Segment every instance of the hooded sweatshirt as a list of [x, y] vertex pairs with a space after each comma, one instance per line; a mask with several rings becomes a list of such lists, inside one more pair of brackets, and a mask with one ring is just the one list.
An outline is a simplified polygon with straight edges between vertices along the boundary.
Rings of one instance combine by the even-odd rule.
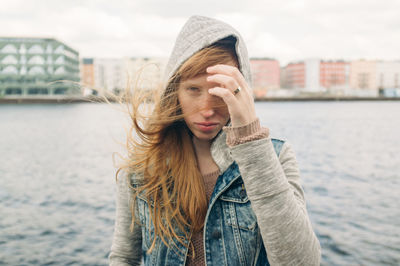
[[232, 36], [236, 39], [235, 47], [239, 62], [239, 69], [248, 83], [251, 84], [251, 73], [249, 60], [246, 46], [240, 34], [231, 26], [219, 20], [201, 16], [192, 16], [184, 25], [175, 42], [172, 53], [166, 66], [164, 78], [165, 78], [166, 83], [184, 62], [197, 52], [206, 47], [218, 41], [227, 37]]
[[[211, 154], [222, 175], [233, 162], [237, 163], [259, 227], [270, 265], [319, 265], [321, 253], [319, 242], [313, 230], [307, 213], [304, 195], [300, 182], [300, 176], [296, 158], [292, 149], [288, 142], [283, 142], [280, 153], [276, 154], [273, 144], [269, 136], [261, 138], [249, 138], [245, 141], [235, 141], [235, 134], [240, 136], [254, 134], [260, 128], [253, 124], [251, 128], [247, 127], [236, 128], [226, 127], [217, 135], [211, 146]], [[240, 34], [228, 24], [215, 19], [199, 16], [193, 16], [186, 23], [179, 34], [165, 70], [164, 79], [166, 83], [185, 61], [198, 51], [228, 36], [233, 36], [236, 40], [235, 47], [239, 63], [239, 69], [248, 83], [251, 84], [251, 71], [246, 46]], [[128, 187], [124, 178], [119, 178], [117, 186], [117, 198], [116, 217], [114, 235], [110, 256], [110, 265], [140, 265], [142, 253], [142, 231], [140, 226], [134, 226], [134, 232], [130, 232], [131, 214], [129, 203], [132, 193]]]

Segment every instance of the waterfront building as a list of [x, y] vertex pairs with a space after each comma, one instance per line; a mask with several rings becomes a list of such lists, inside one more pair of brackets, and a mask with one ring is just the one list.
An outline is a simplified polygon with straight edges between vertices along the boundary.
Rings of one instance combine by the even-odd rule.
[[320, 76], [321, 70], [320, 72], [321, 64], [321, 59], [312, 58], [311, 59], [307, 59], [304, 61], [305, 67], [305, 86], [303, 89], [303, 91], [317, 92], [325, 89], [321, 87], [320, 80]]
[[95, 94], [103, 95], [107, 92], [118, 92], [126, 86], [127, 76], [127, 58], [94, 58], [93, 61], [94, 85], [92, 89], [96, 92]]
[[350, 70], [350, 63], [342, 60], [330, 60], [328, 61], [321, 61], [320, 66], [320, 78], [319, 82], [320, 86], [325, 90], [338, 94], [343, 94], [349, 88]]
[[92, 92], [94, 91], [94, 70], [93, 58], [83, 58], [81, 61], [80, 69], [81, 77], [81, 84], [82, 90], [84, 95], [91, 94], [96, 94]]
[[0, 97], [14, 96], [21, 97], [45, 96], [60, 95], [81, 95], [79, 84], [79, 53], [64, 43], [52, 38], [22, 38], [0, 37]]
[[269, 91], [277, 91], [280, 87], [280, 68], [279, 63], [277, 60], [266, 58], [250, 58], [250, 64], [252, 72], [253, 84], [253, 92], [256, 98], [261, 98], [266, 96]]
[[353, 92], [359, 95], [374, 96], [378, 96], [377, 69], [377, 62], [374, 60], [356, 60], [351, 62], [350, 73], [350, 86]]
[[377, 71], [376, 69], [377, 75], [377, 83], [378, 89], [400, 89], [400, 61], [379, 61], [376, 63]]
[[282, 69], [282, 73], [283, 77], [282, 82], [284, 88], [294, 89], [299, 91], [312, 92], [321, 92], [332, 91], [336, 92], [339, 90], [343, 90], [347, 88], [349, 83], [350, 67], [350, 63], [340, 60], [331, 60], [327, 61], [314, 58], [310, 59], [307, 59], [303, 61], [290, 63]]
[[397, 95], [398, 89], [400, 89], [400, 61], [389, 61], [367, 60], [357, 60], [351, 62], [351, 67], [350, 84], [353, 94], [374, 96], [383, 95]]
[[293, 89], [297, 90], [298, 89], [304, 89], [305, 87], [305, 66], [304, 62], [292, 62], [282, 69], [284, 74], [283, 77], [282, 84], [284, 84], [283, 88]]
[[133, 89], [138, 88], [154, 89], [160, 82], [166, 63], [166, 58], [149, 58], [143, 57], [131, 58], [125, 57], [123, 58], [84, 58], [81, 62], [82, 84], [84, 88], [85, 94], [94, 94], [103, 95], [109, 93], [119, 94], [120, 92], [128, 87]]
[[157, 88], [162, 82], [165, 67], [167, 62], [167, 58], [155, 57], [151, 58], [143, 57], [130, 58], [128, 63], [129, 79], [129, 87], [133, 89], [138, 88], [142, 89], [151, 90]]

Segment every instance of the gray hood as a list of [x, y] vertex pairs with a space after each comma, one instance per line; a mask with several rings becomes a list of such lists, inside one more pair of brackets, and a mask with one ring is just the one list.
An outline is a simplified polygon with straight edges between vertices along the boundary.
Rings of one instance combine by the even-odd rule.
[[164, 81], [167, 82], [183, 63], [194, 54], [200, 50], [226, 37], [231, 36], [236, 37], [236, 51], [239, 61], [239, 67], [241, 72], [248, 83], [251, 87], [251, 76], [250, 65], [247, 50], [244, 41], [239, 32], [229, 25], [219, 20], [201, 16], [192, 16], [184, 25], [175, 42], [173, 50], [165, 69]]

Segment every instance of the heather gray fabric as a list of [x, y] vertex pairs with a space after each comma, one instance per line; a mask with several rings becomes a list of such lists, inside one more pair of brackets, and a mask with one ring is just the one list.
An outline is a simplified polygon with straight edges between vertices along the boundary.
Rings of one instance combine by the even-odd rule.
[[[221, 173], [225, 171], [233, 161], [237, 162], [250, 200], [260, 228], [264, 244], [266, 248], [270, 265], [319, 265], [321, 253], [319, 242], [314, 233], [307, 213], [303, 190], [301, 188], [299, 171], [295, 155], [290, 145], [286, 141], [282, 147], [279, 157], [277, 157], [270, 137], [242, 144], [229, 148], [226, 144], [226, 134], [222, 131], [213, 144], [211, 149], [212, 155], [219, 168]], [[135, 226], [134, 232], [130, 232], [129, 227], [131, 220], [131, 212], [129, 206], [131, 193], [127, 186], [127, 180], [121, 177], [118, 182], [117, 193], [117, 211], [114, 235], [110, 256], [110, 265], [140, 265], [142, 248], [141, 243], [141, 226]]]
[[183, 63], [195, 53], [204, 48], [226, 37], [231, 36], [236, 37], [236, 52], [238, 56], [240, 70], [248, 83], [251, 85], [251, 76], [250, 65], [246, 46], [240, 34], [233, 28], [229, 25], [219, 20], [201, 16], [192, 16], [183, 27], [176, 40], [172, 53], [166, 66], [164, 80], [168, 81], [170, 77], [174, 74]]
[[[226, 133], [222, 130], [211, 145], [211, 153], [222, 174], [234, 161], [238, 164], [243, 181], [260, 229], [270, 265], [319, 265], [321, 254], [319, 242], [314, 233], [307, 213], [303, 190], [301, 188], [299, 171], [294, 153], [289, 144], [285, 142], [278, 157], [275, 152], [270, 138], [265, 138], [230, 147], [226, 143]], [[167, 67], [165, 76], [167, 80], [186, 59], [202, 48], [222, 38], [232, 35], [237, 38], [236, 49], [239, 58], [241, 71], [249, 84], [251, 79], [249, 62], [245, 45], [239, 34], [230, 26], [222, 22], [208, 18], [196, 16], [190, 18], [179, 35]], [[121, 177], [118, 182], [117, 191], [117, 204], [114, 236], [110, 256], [110, 265], [140, 265], [142, 252], [141, 243], [141, 228], [136, 226], [134, 232], [130, 232], [129, 227], [131, 219], [129, 204], [131, 193], [127, 186], [126, 179]]]

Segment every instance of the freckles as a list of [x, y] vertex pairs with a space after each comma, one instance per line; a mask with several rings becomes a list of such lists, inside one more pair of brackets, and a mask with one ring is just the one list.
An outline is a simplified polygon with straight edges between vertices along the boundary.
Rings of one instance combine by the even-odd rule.
[[229, 111], [226, 105], [224, 106], [222, 106], [216, 109], [216, 111], [221, 117], [225, 117], [229, 118], [230, 114], [229, 115]]

